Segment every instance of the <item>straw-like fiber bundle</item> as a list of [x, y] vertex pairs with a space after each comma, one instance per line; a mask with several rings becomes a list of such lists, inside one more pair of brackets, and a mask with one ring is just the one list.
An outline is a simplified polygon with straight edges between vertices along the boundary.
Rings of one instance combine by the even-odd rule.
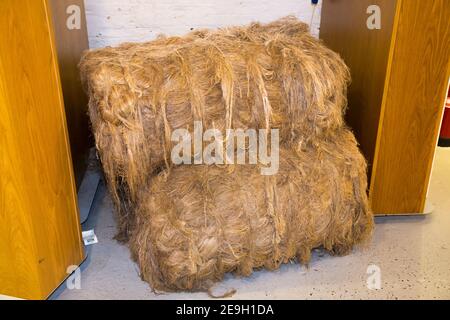
[[86, 53], [80, 65], [82, 76], [90, 94], [90, 116], [96, 141], [110, 190], [119, 214], [120, 235], [126, 241], [131, 230], [128, 225], [140, 190], [148, 184], [148, 179], [165, 164], [170, 167], [171, 133], [178, 128], [192, 129], [194, 120], [202, 120], [205, 128], [279, 128], [282, 145], [296, 147], [300, 143], [318, 144], [332, 132], [343, 125], [343, 113], [346, 106], [346, 90], [349, 80], [349, 72], [341, 58], [309, 34], [308, 27], [294, 18], [288, 17], [267, 25], [255, 23], [245, 27], [236, 27], [211, 31], [197, 31], [182, 37], [161, 38], [147, 43], [124, 44], [118, 47], [95, 50]]
[[155, 290], [202, 290], [210, 288], [213, 283], [222, 279], [225, 273], [234, 272], [240, 275], [250, 275], [254, 269], [265, 268], [272, 270], [296, 258], [303, 263], [307, 263], [312, 249], [322, 247], [334, 254], [347, 254], [355, 244], [366, 239], [372, 231], [373, 219], [367, 200], [366, 164], [350, 131], [344, 129], [335, 131], [330, 140], [323, 140], [319, 147], [305, 146], [297, 151], [282, 149], [280, 153], [280, 170], [276, 176], [262, 176], [257, 166], [239, 165], [229, 168], [222, 168], [214, 166], [181, 166], [174, 168], [167, 174], [161, 174], [152, 180], [149, 188], [140, 194], [140, 205], [136, 211], [136, 225], [130, 241], [131, 250], [141, 269], [142, 278], [150, 283]]

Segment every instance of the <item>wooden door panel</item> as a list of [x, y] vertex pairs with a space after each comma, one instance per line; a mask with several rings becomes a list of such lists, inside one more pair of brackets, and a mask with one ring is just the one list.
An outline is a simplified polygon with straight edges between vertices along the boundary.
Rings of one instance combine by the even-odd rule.
[[0, 40], [0, 242], [0, 294], [32, 299], [46, 298], [67, 276], [67, 268], [72, 265], [78, 265], [82, 260], [84, 255], [83, 251], [69, 145], [53, 37], [47, 2], [43, 0], [1, 0], [0, 5], [0, 29], [2, 33]]
[[[362, 151], [368, 162], [369, 172], [369, 178], [374, 160], [383, 93], [388, 70], [389, 55], [391, 50], [397, 2], [396, 0], [327, 0], [323, 2], [320, 36], [329, 47], [340, 54], [351, 70], [352, 80], [348, 93], [348, 108], [346, 116], [346, 121], [354, 132]], [[367, 8], [371, 5], [378, 5], [381, 11], [381, 30], [368, 30], [367, 25]]]
[[[423, 213], [427, 190], [449, 75], [450, 39], [450, 7], [447, 0], [427, 1], [409, 0], [324, 0], [320, 36], [328, 46], [339, 53], [350, 67], [352, 78], [349, 94], [347, 121], [353, 130], [369, 163], [370, 193], [373, 210], [377, 214], [416, 214]], [[378, 5], [381, 13], [381, 29], [370, 30], [366, 24], [369, 14], [366, 9], [371, 5]]]
[[[89, 148], [94, 145], [90, 135], [89, 123], [87, 105], [88, 107], [88, 100], [86, 95], [82, 88], [78, 66], [80, 60], [83, 52], [89, 48], [88, 41], [84, 2], [83, 0], [51, 0], [50, 2], [56, 42], [56, 47], [58, 54], [58, 60], [66, 114], [73, 164], [77, 186], [79, 188], [87, 167], [87, 163], [89, 152]], [[70, 10], [68, 15], [67, 8], [74, 5], [80, 9], [80, 29], [68, 29], [66, 25], [68, 17], [73, 14]]]
[[377, 213], [392, 214], [423, 213], [425, 204], [426, 195], [447, 88], [449, 73], [450, 49], [450, 6], [447, 0], [425, 1], [413, 1], [403, 0], [401, 4], [390, 75], [384, 103], [384, 116], [380, 124], [379, 141], [374, 169], [371, 193], [373, 209]]

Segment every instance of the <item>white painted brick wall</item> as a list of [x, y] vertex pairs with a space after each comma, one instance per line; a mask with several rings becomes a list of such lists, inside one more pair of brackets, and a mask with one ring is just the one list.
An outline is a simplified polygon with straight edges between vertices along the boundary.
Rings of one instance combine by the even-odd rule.
[[[154, 39], [158, 34], [181, 35], [198, 28], [212, 28], [233, 25], [240, 25], [249, 23], [253, 21], [268, 22], [284, 16], [292, 14], [309, 24], [311, 20], [313, 8], [310, 0], [85, 0], [90, 47], [94, 48], [117, 44], [129, 41], [144, 41]], [[321, 2], [320, 0], [313, 21], [312, 33], [317, 36], [319, 31]]]

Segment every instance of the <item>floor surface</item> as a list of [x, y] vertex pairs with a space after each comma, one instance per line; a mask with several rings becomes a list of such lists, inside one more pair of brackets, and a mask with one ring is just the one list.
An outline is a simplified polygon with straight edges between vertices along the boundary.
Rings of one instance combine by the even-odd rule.
[[[218, 294], [235, 288], [237, 292], [232, 299], [450, 299], [450, 148], [438, 148], [429, 193], [429, 201], [434, 207], [433, 214], [422, 217], [385, 217], [376, 219], [377, 224], [372, 242], [367, 248], [357, 248], [351, 255], [344, 257], [332, 257], [322, 252], [315, 252], [309, 268], [295, 264], [283, 266], [279, 271], [273, 272], [261, 271], [248, 278], [237, 278], [231, 275], [214, 290]], [[81, 278], [81, 289], [68, 290], [65, 285], [54, 294], [53, 299], [209, 299], [206, 293], [186, 293], [156, 294], [151, 291], [147, 283], [140, 280], [138, 266], [131, 260], [128, 248], [114, 241], [115, 225], [110, 198], [103, 185], [99, 190], [89, 219], [82, 229], [94, 228], [100, 242], [88, 248], [89, 257], [82, 267]]]

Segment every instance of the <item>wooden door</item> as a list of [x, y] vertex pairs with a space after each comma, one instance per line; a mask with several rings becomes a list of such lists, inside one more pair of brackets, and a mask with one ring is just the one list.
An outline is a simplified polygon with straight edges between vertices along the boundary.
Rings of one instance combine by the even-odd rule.
[[[373, 210], [377, 214], [412, 214], [423, 213], [432, 164], [449, 75], [450, 39], [450, 7], [446, 0], [426, 1], [412, 0], [324, 0], [322, 10], [321, 37], [330, 48], [340, 53], [350, 68], [352, 76], [352, 84], [349, 91], [349, 106], [347, 120], [354, 131], [369, 164], [370, 193]], [[379, 6], [381, 15], [381, 29], [371, 29], [367, 28], [368, 8], [373, 5]]]
[[382, 108], [383, 115], [379, 128], [375, 160], [373, 166], [371, 189], [371, 195], [374, 211], [383, 214], [400, 214], [423, 213], [439, 131], [449, 76], [450, 48], [450, 6], [448, 0], [418, 1], [402, 0], [398, 8], [397, 32], [394, 39], [395, 43], [390, 62], [391, 66], [386, 83]]
[[[87, 105], [88, 107], [88, 101], [87, 96], [82, 88], [78, 66], [83, 52], [89, 48], [84, 4], [84, 0], [51, 0], [50, 2], [54, 28], [62, 88], [67, 119], [68, 129], [76, 183], [79, 189], [82, 180], [86, 171], [89, 152], [89, 148], [94, 145], [90, 133]], [[67, 27], [68, 20], [70, 28]]]
[[[355, 133], [361, 149], [369, 163], [369, 178], [373, 165], [380, 118], [382, 101], [386, 77], [388, 70], [389, 55], [391, 48], [391, 41], [393, 32], [397, 1], [393, 0], [338, 0], [328, 1], [323, 1], [320, 37], [328, 46], [342, 56], [351, 71], [352, 81], [348, 93], [349, 108], [346, 114], [346, 120]], [[381, 30], [369, 30], [366, 26], [368, 15], [367, 8], [372, 5], [378, 5], [381, 11]]]
[[43, 0], [1, 0], [0, 5], [0, 28], [2, 35], [0, 39], [0, 294], [30, 299], [44, 299], [67, 277], [67, 270], [69, 266], [80, 264], [84, 256], [78, 214], [76, 195], [67, 130], [52, 28], [52, 23], [47, 2]]

